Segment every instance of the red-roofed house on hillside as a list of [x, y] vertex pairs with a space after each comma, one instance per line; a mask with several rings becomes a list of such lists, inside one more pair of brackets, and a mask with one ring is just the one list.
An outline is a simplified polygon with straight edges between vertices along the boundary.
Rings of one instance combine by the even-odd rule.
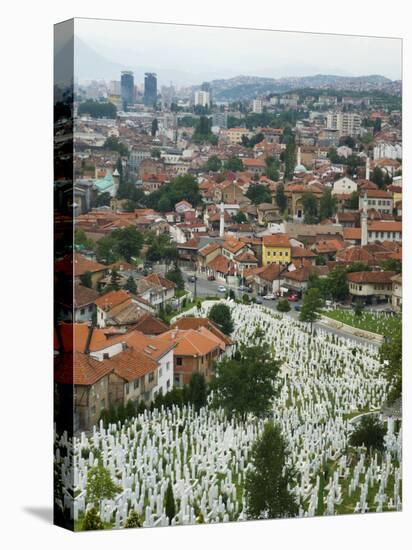
[[364, 303], [373, 304], [380, 302], [387, 302], [391, 300], [393, 291], [392, 278], [395, 274], [395, 272], [387, 271], [364, 271], [362, 272], [348, 273], [346, 276], [349, 288], [349, 292], [352, 300], [360, 301]]
[[79, 253], [75, 253], [72, 255], [68, 255], [61, 259], [55, 262], [54, 269], [55, 276], [59, 277], [61, 275], [66, 277], [72, 281], [74, 277], [74, 282], [77, 284], [81, 283], [81, 276], [88, 272], [91, 274], [92, 288], [97, 289], [99, 281], [107, 274], [109, 269], [107, 266], [91, 260]]
[[[98, 420], [102, 411], [112, 406], [124, 405], [129, 401], [137, 402], [142, 400], [149, 405], [160, 392], [164, 394], [173, 388], [173, 355], [174, 343], [164, 339], [160, 340], [158, 336], [148, 336], [135, 330], [124, 334], [112, 334], [110, 329], [94, 329], [85, 325], [60, 324], [56, 329], [55, 347], [57, 355], [55, 359], [55, 383], [61, 386], [74, 384], [75, 410], [75, 421], [80, 429], [90, 429]], [[64, 390], [57, 393], [65, 396]]]
[[192, 328], [185, 330], [174, 328], [158, 337], [167, 342], [172, 342], [175, 344], [174, 353], [174, 386], [180, 387], [185, 384], [188, 384], [193, 373], [199, 373], [204, 375], [207, 381], [213, 376], [212, 365], [216, 361], [227, 351], [228, 347], [227, 338], [222, 338], [205, 326], [198, 326], [196, 329]]
[[137, 281], [137, 295], [147, 301], [157, 312], [160, 308], [164, 307], [172, 301], [175, 295], [176, 284], [155, 273], [153, 273]]

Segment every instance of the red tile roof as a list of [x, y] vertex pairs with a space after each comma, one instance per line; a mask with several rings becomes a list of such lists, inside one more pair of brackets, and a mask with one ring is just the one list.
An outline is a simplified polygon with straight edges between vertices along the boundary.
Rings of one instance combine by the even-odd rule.
[[365, 284], [386, 284], [391, 282], [391, 279], [396, 273], [392, 271], [383, 271], [379, 272], [367, 271], [360, 272], [348, 273], [346, 276], [347, 280], [352, 283]]
[[279, 233], [277, 234], [264, 236], [262, 240], [263, 245], [267, 247], [285, 247], [290, 248], [290, 246], [289, 237], [285, 234]]
[[62, 353], [55, 357], [54, 364], [54, 381], [61, 384], [88, 385], [92, 385], [112, 371], [112, 367], [107, 360], [99, 361], [85, 354], [78, 352]]

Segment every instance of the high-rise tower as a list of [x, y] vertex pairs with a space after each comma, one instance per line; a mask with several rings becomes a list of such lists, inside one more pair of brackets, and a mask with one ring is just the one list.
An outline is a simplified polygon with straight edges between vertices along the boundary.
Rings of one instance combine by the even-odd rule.
[[157, 75], [154, 73], [145, 73], [144, 88], [144, 104], [148, 106], [152, 106], [152, 107], [156, 104], [157, 98]]
[[121, 71], [121, 97], [123, 108], [125, 111], [128, 106], [134, 103], [134, 75], [132, 71]]

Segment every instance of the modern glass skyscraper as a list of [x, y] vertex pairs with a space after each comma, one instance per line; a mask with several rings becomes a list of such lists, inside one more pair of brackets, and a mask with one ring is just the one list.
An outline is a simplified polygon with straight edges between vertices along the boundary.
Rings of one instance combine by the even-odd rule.
[[154, 73], [145, 73], [144, 88], [144, 104], [149, 106], [153, 106], [156, 102], [157, 98], [157, 75]]
[[124, 109], [129, 105], [134, 104], [134, 75], [132, 71], [121, 71], [121, 94], [122, 104]]

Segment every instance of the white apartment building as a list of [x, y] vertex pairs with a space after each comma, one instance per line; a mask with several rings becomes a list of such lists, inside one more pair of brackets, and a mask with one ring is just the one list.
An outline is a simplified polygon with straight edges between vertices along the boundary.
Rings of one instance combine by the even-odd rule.
[[361, 117], [356, 113], [350, 113], [338, 112], [334, 113], [327, 113], [327, 129], [334, 129], [338, 130], [341, 136], [355, 136], [360, 133], [361, 123]]
[[375, 146], [373, 150], [373, 160], [379, 160], [385, 158], [391, 159], [393, 160], [402, 159], [402, 144], [396, 144], [394, 145], [390, 143], [386, 143], [382, 142]]
[[253, 113], [261, 114], [263, 111], [263, 103], [262, 99], [256, 98], [258, 99], [254, 99], [252, 103], [252, 109]]
[[200, 90], [195, 92], [195, 98], [194, 102], [195, 106], [209, 107], [210, 105], [210, 92]]

